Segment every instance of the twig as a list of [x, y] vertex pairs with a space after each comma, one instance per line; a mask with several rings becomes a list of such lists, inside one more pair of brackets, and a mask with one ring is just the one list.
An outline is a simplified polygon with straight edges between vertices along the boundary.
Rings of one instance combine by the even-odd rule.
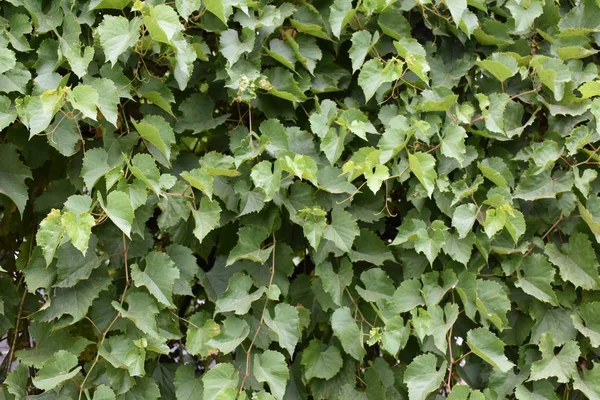
[[[124, 248], [123, 252], [124, 256], [124, 264], [126, 279], [126, 284], [120, 300], [120, 304], [123, 305], [123, 304], [130, 282], [128, 270], [128, 248], [126, 242], [125, 236], [123, 233], [123, 244]], [[96, 365], [98, 364], [100, 355], [97, 350], [96, 356], [90, 368], [84, 378], [79, 388], [80, 388], [78, 399], [81, 400], [85, 386], [85, 384], [90, 376]], [[100, 341], [100, 345], [103, 344], [109, 332], [114, 324], [120, 316], [119, 311], [117, 313], [106, 329], [103, 333]]]
[[[248, 348], [245, 352], [246, 356], [245, 369], [245, 373], [238, 391], [238, 393], [242, 393], [246, 379], [250, 376], [250, 359], [251, 351], [257, 338], [260, 331], [264, 323], [264, 318], [267, 308], [268, 301], [269, 299], [267, 294], [259, 322], [254, 335]], [[273, 282], [275, 271], [275, 257], [276, 241], [275, 234], [273, 234], [273, 240], [272, 261], [270, 270], [270, 277], [267, 292], [270, 291]]]

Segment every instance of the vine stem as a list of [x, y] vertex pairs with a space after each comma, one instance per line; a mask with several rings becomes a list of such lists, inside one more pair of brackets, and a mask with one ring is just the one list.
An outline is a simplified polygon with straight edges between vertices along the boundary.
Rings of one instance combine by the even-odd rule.
[[455, 363], [453, 356], [452, 347], [452, 336], [453, 326], [452, 324], [449, 331], [447, 340], [448, 344], [450, 360], [450, 364], [448, 370], [448, 374], [446, 382], [446, 387], [449, 393], [452, 389], [452, 380], [453, 366]]
[[[257, 338], [260, 331], [264, 323], [264, 318], [267, 308], [269, 297], [268, 299], [268, 293], [261, 313], [261, 317], [257, 327], [254, 335], [248, 348], [245, 352], [246, 356], [245, 368], [245, 372], [241, 383], [238, 392], [241, 394], [244, 389], [245, 382], [250, 375], [250, 359], [251, 351]], [[271, 288], [273, 282], [275, 271], [275, 258], [276, 240], [274, 232], [273, 235], [273, 240], [272, 261], [270, 271], [270, 277], [267, 292], [269, 292]]]
[[[129, 285], [130, 287], [130, 280], [128, 270], [128, 249], [125, 236], [123, 233], [123, 250], [124, 264], [126, 279], [126, 284], [120, 299], [120, 303], [122, 306], [124, 301]], [[97, 351], [95, 358], [91, 366], [79, 387], [80, 389], [79, 393], [78, 400], [82, 400], [83, 393], [85, 388], [85, 384], [90, 376], [95, 367], [99, 362], [99, 352]], [[103, 344], [109, 332], [114, 324], [120, 316], [119, 311], [117, 313], [106, 329], [103, 333], [100, 341], [100, 345]], [[96, 325], [93, 323], [94, 327]]]
[[[20, 300], [17, 316], [15, 324], [14, 334], [8, 354], [6, 358], [8, 371], [6, 372], [10, 371], [10, 367], [12, 363], [19, 331], [19, 327], [21, 318], [23, 313], [24, 303], [27, 293], [26, 287], [23, 287], [23, 294]], [[25, 270], [29, 265], [33, 249], [33, 245], [30, 245], [29, 248], [26, 266], [25, 265]], [[24, 279], [23, 273], [17, 283], [17, 287], [21, 284]], [[34, 221], [34, 225], [35, 227], [38, 221]], [[32, 232], [31, 236], [34, 237], [34, 232]]]

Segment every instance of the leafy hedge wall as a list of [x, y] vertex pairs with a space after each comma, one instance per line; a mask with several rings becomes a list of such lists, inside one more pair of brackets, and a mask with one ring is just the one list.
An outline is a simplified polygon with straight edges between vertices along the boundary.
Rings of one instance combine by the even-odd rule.
[[600, 179], [600, 82], [597, 63], [600, 40], [600, 3], [596, 0], [334, 0], [313, 1], [218, 0], [10, 0], [0, 3], [0, 241], [0, 336], [7, 348], [0, 374], [0, 399], [219, 399], [372, 399], [533, 399], [600, 398], [600, 275]]

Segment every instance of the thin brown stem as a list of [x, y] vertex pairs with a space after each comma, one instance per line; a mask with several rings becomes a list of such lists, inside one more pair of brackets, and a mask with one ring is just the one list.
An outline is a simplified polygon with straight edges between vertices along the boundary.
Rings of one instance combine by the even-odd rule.
[[[238, 393], [242, 393], [246, 379], [251, 375], [250, 370], [250, 363], [251, 351], [257, 338], [260, 331], [264, 323], [264, 318], [267, 311], [268, 299], [269, 301], [268, 295], [266, 296], [261, 315], [260, 319], [254, 335], [248, 348], [245, 352], [246, 356], [245, 368], [245, 372], [241, 383], [239, 388]], [[272, 286], [275, 273], [275, 257], [276, 241], [275, 234], [273, 234], [272, 253], [271, 257], [272, 261], [270, 271], [270, 277], [268, 286], [267, 291], [271, 291], [270, 290]]]

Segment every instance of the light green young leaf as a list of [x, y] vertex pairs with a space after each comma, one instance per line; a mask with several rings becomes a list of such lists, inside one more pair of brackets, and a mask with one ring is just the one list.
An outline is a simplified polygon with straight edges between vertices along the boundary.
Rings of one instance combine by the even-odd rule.
[[64, 101], [63, 93], [56, 90], [47, 90], [38, 96], [27, 96], [23, 98], [18, 98], [15, 103], [17, 113], [22, 123], [28, 128], [30, 140], [35, 135], [44, 131], [51, 123], [53, 118], [63, 105]]
[[136, 17], [129, 20], [122, 16], [117, 16], [105, 15], [97, 29], [100, 39], [100, 43], [104, 51], [107, 61], [110, 61], [113, 67], [117, 61], [118, 57], [130, 48], [135, 46], [140, 36], [140, 29], [142, 22], [140, 18]]
[[87, 212], [77, 213], [73, 211], [63, 213], [61, 223], [70, 239], [74, 247], [78, 249], [84, 256], [87, 250], [92, 228], [96, 222], [93, 216]]
[[278, 190], [279, 190], [281, 183], [282, 168], [279, 162], [272, 163], [265, 160], [255, 165], [252, 169], [250, 176], [255, 186], [263, 190], [267, 196], [266, 201], [270, 201]]
[[409, 69], [417, 75], [423, 82], [428, 83], [429, 81], [427, 73], [430, 71], [430, 67], [427, 61], [425, 49], [423, 47], [415, 38], [401, 38], [393, 43], [397, 50], [399, 55], [403, 57]]
[[181, 177], [187, 181], [195, 188], [201, 191], [205, 194], [209, 201], [212, 201], [213, 187], [214, 178], [209, 173], [206, 169], [202, 168], [197, 168], [187, 172], [182, 172]]
[[409, 164], [411, 170], [426, 190], [428, 195], [430, 198], [434, 191], [437, 178], [437, 173], [435, 169], [435, 158], [430, 154], [418, 152], [414, 154], [408, 154]]
[[192, 214], [195, 222], [195, 227], [193, 232], [196, 237], [201, 243], [208, 234], [209, 233], [220, 225], [220, 215], [222, 210], [217, 201], [211, 201], [206, 197], [202, 197], [198, 210], [192, 210]]
[[113, 223], [130, 238], [131, 229], [134, 217], [134, 210], [133, 210], [129, 195], [120, 191], [113, 191], [108, 194], [106, 205], [103, 202], [101, 196], [98, 197], [100, 204]]
[[467, 0], [445, 0], [444, 2], [448, 8], [452, 17], [452, 19], [456, 26], [458, 27], [462, 19], [463, 15], [467, 9]]

